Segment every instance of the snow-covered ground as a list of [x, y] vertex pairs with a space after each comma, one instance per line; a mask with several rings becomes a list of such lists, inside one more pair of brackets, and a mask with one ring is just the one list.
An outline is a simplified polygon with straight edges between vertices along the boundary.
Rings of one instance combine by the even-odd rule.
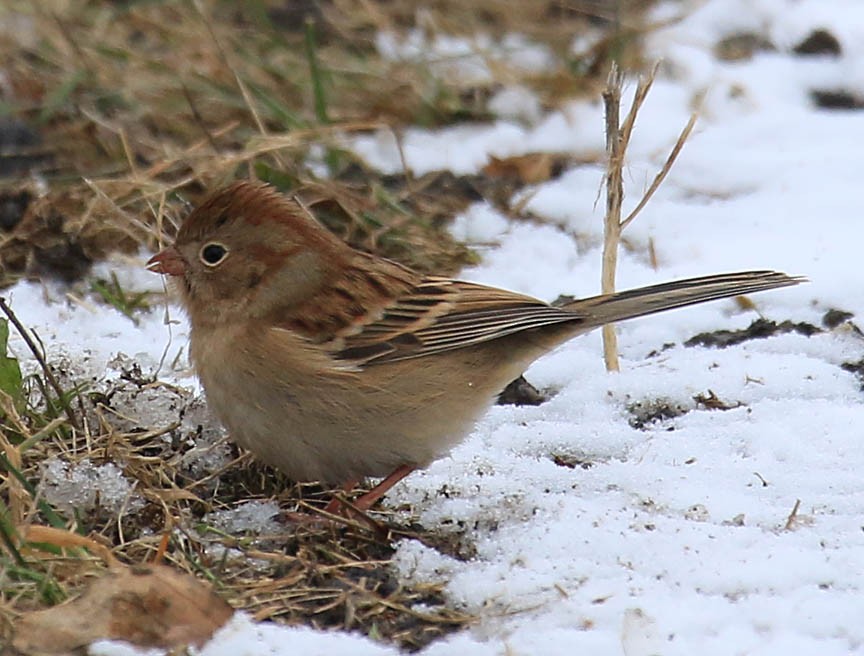
[[[494, 407], [464, 445], [395, 488], [386, 503], [411, 505], [427, 527], [463, 522], [472, 532], [477, 558], [462, 563], [412, 541], [400, 544], [395, 565], [407, 581], [446, 581], [448, 602], [481, 618], [477, 625], [426, 647], [424, 656], [524, 654], [703, 654], [864, 654], [864, 394], [857, 379], [838, 365], [864, 357], [864, 338], [846, 327], [809, 337], [789, 333], [724, 349], [684, 348], [680, 343], [703, 330], [744, 328], [759, 315], [725, 301], [633, 321], [619, 327], [623, 371], [612, 376], [604, 371], [598, 333], [577, 339], [531, 367], [529, 381], [558, 393], [540, 407]], [[864, 94], [864, 4], [850, 0], [711, 0], [690, 8], [688, 17], [650, 36], [648, 51], [665, 63], [637, 123], [625, 179], [631, 207], [657, 171], [699, 96], [706, 96], [697, 129], [661, 190], [626, 233], [635, 248], [620, 255], [620, 289], [691, 275], [770, 267], [811, 278], [808, 285], [753, 296], [759, 313], [770, 319], [819, 323], [829, 307], [864, 315], [864, 267], [857, 267], [864, 231], [860, 215], [864, 113], [818, 110], [810, 103], [810, 89], [841, 87]], [[473, 207], [453, 225], [459, 237], [496, 245], [463, 277], [553, 299], [559, 294], [590, 295], [599, 290], [602, 201], [594, 206], [603, 172], [588, 165], [532, 190], [527, 207], [547, 224], [510, 223], [485, 206]], [[601, 105], [581, 102], [542, 116], [524, 91], [507, 90], [511, 118], [483, 127], [406, 132], [402, 150], [414, 172], [449, 168], [460, 173], [480, 170], [489, 157], [547, 150], [590, 153], [603, 147]], [[118, 350], [155, 367], [169, 340], [158, 312], [137, 329], [117, 313], [61, 303], [44, 305], [42, 288], [24, 284], [10, 294], [15, 312], [53, 348], [89, 352], [96, 371]], [[253, 624], [240, 615], [202, 651], [208, 656], [251, 654], [393, 655], [397, 650], [358, 636]], [[737, 408], [725, 411], [699, 409], [638, 431], [629, 425], [628, 405], [660, 399], [694, 409], [693, 396], [710, 391]], [[734, 64], [715, 60], [711, 47], [722, 38], [742, 31], [765, 35], [780, 48]], [[381, 169], [401, 170], [402, 161], [388, 133], [357, 140], [355, 150]], [[820, 26], [839, 38], [843, 56], [806, 58], [790, 54], [791, 47]], [[183, 321], [173, 327], [167, 362], [186, 344]], [[686, 2], [660, 6], [657, 20], [682, 12]], [[644, 254], [651, 239], [660, 267], [654, 271]], [[575, 458], [591, 466], [562, 467], [552, 457]], [[94, 645], [93, 654], [121, 654], [118, 645]], [[138, 289], [159, 281], [129, 272]], [[798, 517], [786, 524], [797, 499]], [[677, 345], [649, 358], [667, 342]]]

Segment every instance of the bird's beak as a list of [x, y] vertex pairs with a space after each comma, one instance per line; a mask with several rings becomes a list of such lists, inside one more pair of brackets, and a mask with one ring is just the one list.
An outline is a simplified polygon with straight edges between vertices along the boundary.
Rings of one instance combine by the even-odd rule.
[[180, 276], [184, 274], [186, 267], [185, 261], [177, 250], [173, 247], [167, 247], [152, 257], [146, 264], [146, 268], [151, 271], [160, 274], [174, 276]]

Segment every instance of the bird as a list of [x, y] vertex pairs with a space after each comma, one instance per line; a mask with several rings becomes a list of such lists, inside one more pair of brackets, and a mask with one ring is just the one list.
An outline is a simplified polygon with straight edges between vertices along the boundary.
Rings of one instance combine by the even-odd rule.
[[[190, 324], [190, 357], [210, 407], [235, 442], [295, 481], [317, 481], [351, 490], [364, 478], [384, 479], [354, 502], [354, 509], [368, 510], [404, 477], [442, 457], [465, 438], [508, 383], [522, 374], [532, 362], [570, 339], [610, 323], [718, 299], [796, 285], [806, 279], [766, 270], [709, 275], [575, 300], [559, 306], [520, 293], [443, 276], [425, 275], [380, 256], [354, 249], [321, 225], [303, 204], [266, 184], [241, 180], [215, 191], [185, 217], [172, 243], [148, 260], [147, 269], [173, 279]], [[327, 509], [346, 512], [334, 498]]]

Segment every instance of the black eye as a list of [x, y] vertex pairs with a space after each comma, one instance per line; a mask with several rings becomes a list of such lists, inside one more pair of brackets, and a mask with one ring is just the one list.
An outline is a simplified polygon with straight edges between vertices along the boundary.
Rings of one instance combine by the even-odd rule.
[[214, 266], [219, 264], [227, 256], [228, 252], [227, 248], [221, 244], [217, 243], [209, 243], [202, 247], [200, 254], [201, 259], [207, 266]]

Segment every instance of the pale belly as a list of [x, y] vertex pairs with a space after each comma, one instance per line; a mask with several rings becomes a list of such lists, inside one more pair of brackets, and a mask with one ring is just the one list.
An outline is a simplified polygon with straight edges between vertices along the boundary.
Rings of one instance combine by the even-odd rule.
[[316, 480], [339, 483], [366, 477], [383, 477], [402, 465], [422, 467], [443, 456], [469, 432], [503, 388], [533, 360], [548, 349], [548, 342], [526, 348], [524, 336], [512, 345], [501, 339], [483, 348], [461, 349], [437, 356], [377, 365], [361, 371], [334, 368], [328, 356], [313, 349], [298, 336], [280, 331], [275, 341], [270, 334], [261, 339], [238, 339], [227, 329], [199, 340], [193, 335], [191, 352], [212, 411], [226, 425], [232, 438], [262, 461], [277, 468], [296, 481]]

